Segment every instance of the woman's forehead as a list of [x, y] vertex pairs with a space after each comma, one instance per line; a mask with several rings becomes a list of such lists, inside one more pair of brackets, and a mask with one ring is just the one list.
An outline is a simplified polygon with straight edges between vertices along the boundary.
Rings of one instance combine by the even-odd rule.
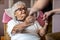
[[24, 8], [26, 6], [22, 5], [17, 5], [17, 8]]

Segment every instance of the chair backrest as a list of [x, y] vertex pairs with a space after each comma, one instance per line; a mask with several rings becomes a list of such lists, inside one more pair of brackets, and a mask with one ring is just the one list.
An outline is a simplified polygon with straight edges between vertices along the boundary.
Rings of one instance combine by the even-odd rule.
[[4, 12], [2, 20], [2, 22], [4, 25], [4, 40], [10, 40], [10, 38], [6, 30], [7, 30], [7, 24], [9, 20], [10, 22], [11, 18], [5, 13], [7, 12]]
[[6, 30], [7, 30], [7, 25], [8, 24], [4, 23], [4, 40], [10, 40], [10, 38]]

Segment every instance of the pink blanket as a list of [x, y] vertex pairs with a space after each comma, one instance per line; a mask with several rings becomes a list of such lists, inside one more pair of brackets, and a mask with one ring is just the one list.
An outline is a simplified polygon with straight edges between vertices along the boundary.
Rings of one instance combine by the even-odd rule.
[[8, 23], [12, 18], [7, 15], [6, 12], [4, 12], [2, 20], [3, 23]]

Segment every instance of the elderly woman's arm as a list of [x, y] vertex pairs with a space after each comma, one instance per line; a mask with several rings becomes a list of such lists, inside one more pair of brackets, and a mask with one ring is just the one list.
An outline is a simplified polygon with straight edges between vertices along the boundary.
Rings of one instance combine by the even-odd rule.
[[22, 24], [18, 24], [14, 26], [11, 33], [14, 34], [18, 32], [20, 32], [20, 34], [23, 30], [24, 29], [29, 25], [25, 23], [20, 23]]
[[14, 20], [10, 20], [12, 21], [9, 21], [7, 25], [8, 27], [7, 26], [7, 31], [10, 36], [13, 36], [11, 35], [16, 33], [16, 31], [20, 32], [21, 31], [22, 33], [22, 29], [23, 30], [30, 25], [32, 24], [28, 23], [28, 25], [26, 22], [19, 24], [17, 24]]
[[27, 27], [33, 24], [34, 20], [35, 20], [34, 17], [30, 16], [28, 16], [24, 22], [19, 24], [15, 25], [12, 31], [12, 33], [16, 33], [18, 31], [19, 32], [20, 31], [21, 32]]

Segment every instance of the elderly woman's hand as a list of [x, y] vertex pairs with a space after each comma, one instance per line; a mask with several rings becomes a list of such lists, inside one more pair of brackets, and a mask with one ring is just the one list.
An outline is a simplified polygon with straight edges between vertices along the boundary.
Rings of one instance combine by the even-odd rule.
[[39, 32], [40, 36], [44, 36], [46, 32], [45, 29], [42, 28], [42, 30], [41, 28]]
[[30, 25], [37, 19], [33, 16], [28, 16], [25, 21], [25, 23], [28, 25]]
[[48, 25], [48, 21], [46, 20], [45, 19], [45, 23], [44, 27], [41, 28], [39, 32], [40, 36], [44, 36], [46, 33], [46, 29]]

